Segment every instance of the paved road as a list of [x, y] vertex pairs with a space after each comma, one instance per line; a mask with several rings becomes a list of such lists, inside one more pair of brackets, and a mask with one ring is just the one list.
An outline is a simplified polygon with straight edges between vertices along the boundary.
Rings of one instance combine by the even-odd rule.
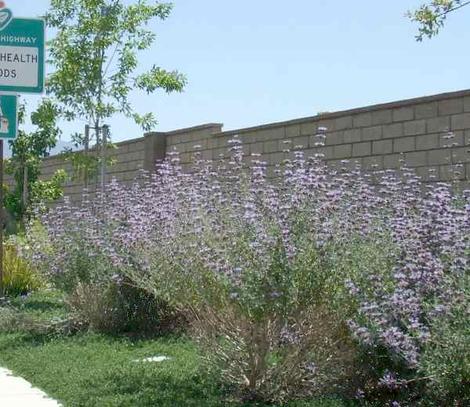
[[40, 390], [35, 388], [28, 382], [22, 378], [13, 376], [9, 370], [0, 367], [0, 407], [60, 407], [61, 405], [57, 402], [47, 397], [45, 393]]

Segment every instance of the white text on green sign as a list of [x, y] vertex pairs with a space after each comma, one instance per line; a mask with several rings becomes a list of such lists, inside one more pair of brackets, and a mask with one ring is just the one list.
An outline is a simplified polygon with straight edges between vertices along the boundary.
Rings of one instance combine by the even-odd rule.
[[16, 138], [17, 134], [18, 123], [17, 114], [17, 95], [0, 95], [0, 139], [12, 139]]
[[[44, 21], [39, 19], [34, 19], [12, 18], [8, 24], [2, 28], [1, 22], [2, 16], [9, 9], [2, 9], [0, 12], [0, 91], [20, 92], [31, 93], [42, 93], [44, 88], [44, 67], [45, 61], [44, 48]], [[3, 18], [8, 18], [8, 15], [4, 15]]]

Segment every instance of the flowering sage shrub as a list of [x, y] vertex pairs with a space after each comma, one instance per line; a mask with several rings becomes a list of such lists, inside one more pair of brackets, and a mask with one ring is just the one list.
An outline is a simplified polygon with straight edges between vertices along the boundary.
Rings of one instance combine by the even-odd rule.
[[[351, 281], [347, 282], [351, 292], [359, 301], [358, 316], [349, 322], [352, 331], [362, 344], [374, 350], [376, 354], [386, 354], [390, 359], [382, 369], [383, 376], [377, 386], [398, 398], [404, 399], [427, 393], [431, 394], [433, 402], [447, 403], [468, 401], [468, 380], [470, 369], [467, 356], [469, 335], [468, 324], [470, 305], [470, 286], [468, 277], [470, 252], [470, 191], [464, 191], [463, 196], [452, 195], [450, 187], [444, 184], [437, 184], [424, 187], [412, 176], [405, 186], [394, 187], [382, 192], [403, 194], [399, 199], [390, 197], [391, 212], [386, 224], [390, 231], [393, 244], [398, 250], [388, 273], [372, 273], [362, 283]], [[417, 187], [425, 189], [421, 194]]]
[[[140, 229], [140, 236], [129, 251], [128, 264], [140, 263], [140, 267], [130, 267], [129, 275], [132, 280], [190, 313], [195, 335], [207, 350], [206, 355], [211, 365], [217, 367], [228, 382], [240, 389], [242, 397], [276, 401], [313, 394], [344, 390], [345, 379], [355, 374], [355, 352], [345, 321], [353, 315], [354, 305], [344, 284], [351, 275], [351, 269], [338, 259], [338, 255], [351, 247], [351, 242], [360, 247], [374, 245], [373, 240], [360, 238], [373, 232], [373, 219], [363, 220], [366, 210], [361, 203], [363, 194], [374, 198], [367, 183], [357, 184], [361, 176], [357, 170], [330, 179], [327, 168], [319, 156], [306, 159], [301, 152], [288, 153], [276, 181], [268, 180], [266, 164], [258, 156], [251, 157], [251, 165], [245, 166], [241, 142], [235, 139], [231, 143], [229, 159], [218, 162], [197, 161], [191, 173], [184, 173], [179, 166], [177, 155], [160, 166], [157, 175], [142, 187], [141, 194], [146, 195], [145, 217], [130, 219], [129, 230]], [[379, 209], [380, 201], [371, 198], [368, 204]]]
[[128, 248], [126, 221], [132, 214], [132, 207], [127, 206], [134, 190], [123, 189], [112, 183], [106, 196], [97, 196], [90, 200], [85, 194], [82, 204], [74, 206], [67, 199], [63, 205], [42, 214], [31, 223], [27, 236], [29, 249], [23, 254], [35, 264], [50, 283], [66, 293], [66, 302], [79, 320], [93, 330], [101, 332], [118, 333], [124, 331], [140, 331], [153, 332], [175, 328], [171, 319], [178, 318], [178, 323], [182, 322], [181, 318], [174, 315], [168, 304], [136, 286], [125, 275], [123, 265], [123, 258]]
[[[467, 298], [462, 289], [468, 286], [463, 277], [468, 270], [470, 214], [469, 195], [454, 196], [445, 184], [426, 186], [409, 170], [363, 173], [356, 164], [344, 161], [335, 167], [328, 166], [320, 153], [326, 129], [319, 129], [317, 154], [307, 157], [286, 141], [285, 159], [269, 178], [267, 165], [259, 155], [243, 155], [243, 146], [237, 138], [231, 141], [227, 157], [212, 161], [203, 160], [197, 152], [193, 168], [185, 173], [181, 167], [177, 153], [171, 153], [153, 175], [145, 174], [129, 189], [112, 182], [104, 195], [86, 201], [76, 209], [68, 205], [54, 210], [42, 219], [54, 249], [36, 256], [48, 268], [51, 277], [65, 286], [76, 281], [128, 281], [185, 312], [192, 325], [192, 332], [206, 350], [206, 360], [244, 399], [261, 399], [277, 402], [291, 398], [350, 391], [354, 388], [372, 392], [382, 388], [394, 397], [396, 390], [416, 382], [438, 380], [439, 376], [425, 373], [435, 367], [430, 349], [436, 339], [435, 328], [455, 311], [465, 309]], [[371, 369], [365, 369], [359, 362], [362, 350], [370, 355]], [[377, 379], [373, 386], [365, 379], [371, 370]], [[380, 362], [371, 366], [375, 355]]]

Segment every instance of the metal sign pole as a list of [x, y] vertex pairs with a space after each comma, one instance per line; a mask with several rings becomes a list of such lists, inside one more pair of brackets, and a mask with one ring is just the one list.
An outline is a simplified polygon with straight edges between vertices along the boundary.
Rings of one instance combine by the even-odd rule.
[[[12, 92], [16, 94], [0, 94], [0, 299], [5, 295], [3, 260], [3, 238], [6, 213], [4, 209], [3, 178], [4, 165], [3, 160], [3, 139], [11, 140], [17, 138], [18, 126], [18, 93], [43, 93], [45, 72], [45, 21], [41, 19], [35, 19], [13, 18], [13, 13], [6, 6], [4, 1], [0, 0], [0, 53], [4, 56], [0, 70], [0, 92]], [[22, 199], [27, 199], [26, 190]]]
[[3, 230], [5, 222], [5, 215], [3, 201], [3, 143], [3, 139], [0, 138], [0, 298], [4, 297], [3, 266]]
[[3, 188], [4, 172], [4, 158], [3, 154], [4, 146], [4, 139], [9, 140], [15, 139], [17, 135], [18, 125], [18, 98], [16, 94], [7, 94], [0, 92], [0, 298], [5, 295], [4, 272], [4, 268], [3, 259], [4, 251], [3, 247], [4, 227], [6, 223], [6, 212], [4, 206], [4, 192]]

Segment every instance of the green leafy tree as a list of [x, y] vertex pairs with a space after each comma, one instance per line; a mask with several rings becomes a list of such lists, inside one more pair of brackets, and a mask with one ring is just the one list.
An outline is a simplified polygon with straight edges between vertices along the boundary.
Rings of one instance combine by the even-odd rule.
[[419, 8], [408, 12], [407, 15], [411, 20], [419, 24], [419, 30], [416, 38], [418, 41], [422, 41], [424, 37], [431, 38], [439, 33], [440, 30], [444, 25], [446, 19], [449, 14], [466, 6], [470, 5], [470, 1], [458, 0], [434, 0], [420, 6]]
[[[50, 99], [43, 99], [36, 111], [31, 114], [31, 122], [38, 130], [28, 133], [20, 129], [17, 138], [9, 142], [12, 152], [12, 156], [6, 163], [6, 172], [14, 177], [15, 187], [5, 195], [5, 206], [12, 217], [16, 220], [21, 222], [28, 213], [32, 204], [56, 199], [62, 195], [61, 185], [65, 181], [63, 172], [56, 173], [50, 181], [40, 181], [41, 160], [48, 155], [51, 149], [56, 145], [61, 130], [56, 125], [59, 112], [57, 108]], [[25, 105], [21, 105], [19, 111], [19, 124], [24, 123], [25, 115]]]
[[[136, 88], [149, 94], [161, 89], [168, 93], [176, 91], [182, 92], [187, 79], [177, 71], [168, 71], [154, 64], [147, 72], [137, 73], [139, 61], [138, 56], [139, 52], [150, 48], [157, 36], [148, 28], [148, 23], [155, 19], [165, 20], [171, 12], [172, 4], [153, 1], [139, 0], [128, 6], [121, 0], [51, 0], [51, 4], [46, 16], [47, 25], [57, 31], [57, 35], [49, 43], [49, 62], [54, 69], [47, 82], [47, 90], [54, 96], [61, 106], [61, 114], [68, 120], [80, 119], [86, 121], [95, 131], [97, 148], [103, 142], [110, 142], [100, 135], [100, 129], [106, 119], [116, 114], [122, 114], [132, 119], [146, 131], [156, 125], [156, 119], [152, 113], [139, 114], [131, 105], [128, 94]], [[73, 160], [73, 165], [86, 175], [96, 172], [97, 163], [95, 159], [85, 154], [70, 153], [66, 155]], [[87, 150], [90, 141], [86, 134], [77, 133], [73, 137], [74, 144]]]

